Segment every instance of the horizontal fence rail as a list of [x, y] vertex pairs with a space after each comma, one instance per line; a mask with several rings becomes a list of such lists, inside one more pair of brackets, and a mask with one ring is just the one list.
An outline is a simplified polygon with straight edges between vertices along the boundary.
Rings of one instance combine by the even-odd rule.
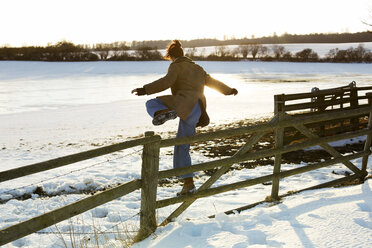
[[[157, 208], [161, 208], [178, 203], [185, 201], [189, 199], [195, 199], [213, 195], [222, 193], [233, 190], [247, 187], [263, 183], [270, 181], [274, 178], [274, 174], [268, 175], [244, 181], [216, 187], [199, 191], [195, 194], [178, 197], [161, 200], [157, 202]], [[298, 168], [278, 173], [278, 177], [283, 178], [307, 172], [325, 167], [345, 161], [347, 161], [370, 155], [372, 152], [368, 151], [366, 152], [361, 152], [354, 154], [336, 158], [325, 162], [322, 162], [311, 165]]]
[[147, 137], [128, 141], [99, 148], [87, 151], [50, 160], [43, 162], [33, 164], [5, 171], [0, 171], [0, 182], [3, 182], [9, 180], [44, 171], [49, 170], [67, 165], [78, 162], [108, 154], [116, 152], [122, 150], [149, 143], [154, 142], [160, 138], [153, 136], [155, 137]]
[[77, 215], [113, 200], [130, 193], [140, 188], [141, 186], [141, 180], [136, 180], [132, 181], [108, 190], [99, 193], [76, 202], [57, 209], [44, 214], [6, 228], [0, 230], [0, 246], [10, 242], [48, 227], [62, 221]]
[[327, 143], [345, 139], [348, 139], [365, 135], [372, 134], [372, 130], [359, 130], [361, 131], [356, 131], [338, 135], [309, 140], [299, 144], [295, 144], [284, 146], [280, 148], [275, 148], [242, 155], [236, 157], [226, 158], [216, 160], [202, 163], [182, 168], [159, 171], [159, 179], [163, 178], [167, 178], [195, 172], [200, 171], [213, 169], [220, 166], [229, 166], [232, 164], [240, 162], [245, 161], [274, 156], [278, 154], [281, 154], [295, 151], [315, 146], [323, 143]]
[[[282, 100], [285, 101], [300, 100], [298, 99], [311, 98], [316, 97], [329, 95], [334, 94], [342, 94], [346, 92], [350, 92], [351, 90], [350, 88], [346, 89], [343, 87], [339, 87], [341, 88], [329, 89], [321, 90], [313, 92], [305, 93], [288, 94], [284, 94], [280, 95]], [[372, 90], [372, 86], [368, 86], [364, 87], [357, 87], [353, 88], [356, 89], [358, 91], [363, 91]]]
[[[291, 111], [301, 109], [308, 109], [322, 107], [327, 107], [332, 105], [336, 105], [344, 103], [350, 103], [350, 102], [352, 98], [341, 98], [343, 99], [326, 100], [320, 103], [316, 102], [303, 103], [286, 105], [283, 108], [284, 111]], [[361, 97], [358, 99], [367, 99], [362, 97]]]
[[241, 135], [258, 132], [262, 132], [273, 131], [277, 128], [282, 128], [300, 124], [308, 124], [312, 123], [344, 118], [358, 116], [358, 115], [367, 114], [372, 111], [372, 107], [368, 106], [362, 108], [346, 110], [341, 112], [325, 113], [321, 113], [316, 115], [306, 116], [297, 117], [292, 120], [285, 120], [280, 122], [276, 119], [272, 125], [267, 123], [232, 129], [217, 131], [210, 133], [205, 133], [187, 137], [165, 139], [161, 140], [160, 145], [162, 147], [167, 147], [176, 145], [189, 144], [211, 140], [213, 139], [224, 138]]

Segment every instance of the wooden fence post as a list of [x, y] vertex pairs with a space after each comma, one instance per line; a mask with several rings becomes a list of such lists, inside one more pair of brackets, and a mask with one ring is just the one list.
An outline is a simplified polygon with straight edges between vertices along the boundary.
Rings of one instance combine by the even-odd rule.
[[[317, 109], [318, 113], [324, 112], [327, 107], [323, 104], [325, 104], [325, 96], [323, 95], [321, 95], [316, 98], [316, 101], [318, 105]], [[323, 137], [324, 135], [325, 137], [325, 124], [323, 124], [319, 126], [319, 136]]]
[[[369, 151], [369, 149], [371, 149], [372, 134], [368, 134], [366, 138], [364, 149], [364, 151]], [[368, 157], [370, 156], [364, 156], [362, 160], [362, 172], [365, 172], [366, 176], [367, 174], [367, 169]], [[372, 112], [370, 112], [369, 116], [368, 127], [366, 127], [370, 130], [372, 130]], [[366, 95], [368, 99], [368, 105], [371, 106], [372, 106], [372, 93], [366, 93]]]
[[[159, 140], [155, 142], [151, 143], [145, 144], [143, 150], [142, 158], [141, 181], [142, 179], [141, 196], [140, 225], [139, 231], [135, 239], [136, 242], [140, 241], [146, 238], [150, 235], [155, 231], [157, 227], [156, 214], [156, 201], [158, 180], [159, 164], [160, 141], [161, 139], [159, 135]], [[150, 131], [144, 133], [146, 137], [154, 136], [154, 132]]]
[[[350, 106], [353, 110], [354, 109], [358, 108], [359, 103], [358, 100], [358, 92], [356, 87], [356, 83], [353, 81], [354, 82], [350, 83]], [[351, 130], [358, 130], [359, 124], [359, 117], [355, 117], [350, 119]]]
[[284, 106], [284, 96], [286, 95], [282, 94], [280, 95], [274, 95], [274, 115], [276, 115], [283, 112]]
[[[277, 154], [276, 156], [275, 154], [274, 167], [273, 174], [274, 176], [272, 182], [272, 186], [271, 199], [274, 200], [279, 200], [279, 186], [280, 178], [277, 173], [280, 173], [282, 157], [282, 154]], [[274, 112], [276, 116], [278, 116], [279, 123], [283, 120], [284, 116], [283, 107], [284, 106], [283, 95], [275, 95], [274, 98], [275, 105], [274, 108]], [[284, 135], [284, 128], [276, 128], [275, 131], [275, 147], [276, 149], [280, 149], [283, 145]]]

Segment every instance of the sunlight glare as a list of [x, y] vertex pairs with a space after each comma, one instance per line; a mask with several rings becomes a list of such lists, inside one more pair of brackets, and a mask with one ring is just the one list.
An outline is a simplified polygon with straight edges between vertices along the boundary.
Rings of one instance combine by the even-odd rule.
[[352, 4], [348, 0], [332, 1], [315, 0], [309, 1], [283, 0], [279, 1], [271, 0], [250, 1], [242, 0], [223, 1], [219, 0], [189, 0], [181, 5], [172, 0], [151, 1], [147, 0], [128, 1], [110, 0], [103, 1], [95, 0], [69, 0], [61, 1], [39, 0], [3, 0], [2, 5], [2, 13], [0, 17], [1, 29], [0, 46], [4, 44], [18, 45], [31, 44], [45, 45], [50, 42], [55, 43], [64, 39], [79, 44], [90, 44], [104, 42], [144, 40], [181, 39], [187, 40], [201, 38], [236, 38], [268, 36], [275, 34], [280, 35], [286, 32], [293, 34], [297, 34], [337, 32], [355, 32], [367, 30], [367, 26], [362, 23], [370, 14], [370, 4], [368, 0], [354, 0]]

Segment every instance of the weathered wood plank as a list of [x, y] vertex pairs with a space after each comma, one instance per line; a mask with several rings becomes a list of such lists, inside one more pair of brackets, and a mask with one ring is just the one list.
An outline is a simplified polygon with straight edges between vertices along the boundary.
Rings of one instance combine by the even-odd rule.
[[[309, 190], [312, 190], [316, 188], [321, 188], [334, 186], [342, 183], [357, 179], [359, 177], [356, 175], [352, 175], [340, 179], [336, 179], [336, 180], [315, 186], [295, 191], [290, 192], [292, 193], [287, 193], [279, 196], [279, 198], [281, 198], [298, 193]], [[224, 212], [227, 215], [238, 213], [242, 211], [247, 210], [261, 204], [269, 202], [266, 200], [262, 200], [264, 201], [261, 201], [250, 204]], [[215, 215], [210, 215], [212, 216], [208, 216], [208, 218], [215, 218]]]
[[[315, 139], [319, 138], [319, 136], [313, 133], [307, 128], [303, 125], [296, 125], [295, 128], [297, 129], [306, 136], [310, 138]], [[342, 156], [337, 150], [328, 144], [326, 143], [319, 143], [319, 147], [320, 146], [329, 153], [333, 156], [336, 157]], [[353, 172], [362, 176], [362, 171], [349, 161], [345, 161], [344, 164], [346, 166], [353, 171]], [[366, 130], [367, 132], [369, 131], [367, 130]]]
[[337, 157], [326, 161], [304, 166], [298, 168], [280, 172], [279, 175], [280, 178], [283, 178], [295, 175], [300, 174], [325, 167], [335, 164], [339, 163], [343, 163], [344, 161], [348, 161], [356, 159], [367, 155], [367, 156], [371, 154], [372, 152], [370, 151], [362, 151], [364, 152], [360, 152], [349, 155]]
[[270, 157], [280, 153], [285, 153], [294, 151], [318, 145], [322, 143], [327, 143], [339, 140], [347, 139], [355, 137], [361, 136], [372, 133], [372, 130], [360, 130], [331, 136], [328, 136], [320, 138], [308, 140], [301, 143], [288, 145], [284, 146], [280, 149], [270, 149], [261, 151], [257, 151], [253, 153], [249, 153], [241, 155], [234, 157], [227, 158], [206, 162], [191, 166], [177, 169], [164, 170], [159, 172], [159, 179], [163, 178], [167, 178], [175, 176], [179, 176], [185, 174], [199, 171], [212, 169], [220, 166], [223, 167], [229, 166], [234, 163], [237, 163], [242, 161], [253, 160], [260, 158]]
[[322, 96], [337, 94], [342, 94], [351, 90], [349, 89], [345, 89], [340, 88], [336, 89], [331, 89], [321, 90], [313, 92], [304, 93], [286, 94], [283, 96], [283, 100], [285, 101], [298, 100], [308, 98], [310, 98]]
[[76, 202], [57, 209], [36, 217], [32, 218], [28, 220], [0, 230], [0, 246], [28, 235], [38, 231], [62, 221], [70, 218], [91, 209], [137, 190], [141, 187], [141, 180], [133, 180], [133, 181], [126, 183], [116, 187], [96, 194]]
[[115, 152], [129, 148], [137, 146], [142, 145], [156, 141], [159, 138], [150, 137], [148, 138], [142, 138], [128, 141], [99, 148], [62, 157], [50, 160], [43, 162], [33, 164], [5, 171], [0, 172], [0, 182], [1, 182], [17, 178], [52, 169], [60, 167], [85, 160]]
[[321, 96], [342, 95], [349, 95], [352, 90], [352, 89], [356, 89], [358, 92], [361, 91], [372, 90], [372, 86], [358, 87], [352, 87], [350, 85], [337, 88], [331, 89], [321, 90], [314, 92], [304, 93], [288, 94], [284, 94], [283, 99], [283, 101], [288, 101], [305, 99], [309, 99], [315, 97]]
[[276, 128], [276, 123], [272, 123], [268, 122], [263, 124], [252, 125], [244, 127], [230, 129], [224, 130], [220, 130], [213, 132], [197, 134], [197, 135], [179, 138], [162, 139], [161, 143], [161, 147], [165, 147], [186, 144], [191, 144], [193, 143], [207, 141], [215, 139], [241, 135], [259, 132], [263, 132], [272, 131]]
[[[350, 100], [351, 98], [350, 104], [351, 108], [356, 109], [354, 108], [358, 108], [359, 103], [358, 92], [355, 86], [354, 85], [351, 89], [351, 93]], [[358, 125], [359, 123], [359, 118], [353, 117], [355, 118], [351, 118], [351, 123], [354, 125]]]
[[296, 116], [295, 118], [278, 123], [277, 127], [283, 127], [292, 126], [296, 125], [303, 124], [303, 125], [317, 122], [327, 121], [335, 119], [342, 119], [346, 118], [353, 117], [364, 114], [369, 114], [370, 110], [372, 107], [368, 106], [360, 108], [336, 111], [331, 111], [318, 114], [307, 115], [301, 116]]
[[[157, 135], [158, 139], [158, 142], [154, 142], [150, 144], [145, 144], [143, 150], [142, 159], [141, 178], [142, 182], [141, 193], [141, 200], [140, 223], [140, 228], [138, 233], [135, 239], [136, 242], [140, 241], [146, 238], [150, 235], [155, 231], [157, 226], [156, 215], [156, 202], [158, 179], [159, 163], [160, 141], [161, 137]], [[146, 132], [144, 137], [150, 137], [154, 136], [154, 132]]]
[[[285, 105], [283, 109], [284, 111], [288, 111], [301, 110], [314, 108], [321, 107], [325, 109], [326, 108], [330, 106], [337, 105], [345, 103], [349, 103], [352, 101], [358, 100], [359, 98], [352, 99], [350, 98], [344, 98], [342, 99], [331, 100], [327, 100], [320, 102], [309, 102], [305, 103], [291, 104]], [[364, 97], [359, 97], [362, 98]]]
[[[372, 133], [368, 135], [365, 142], [364, 151], [370, 151], [371, 149], [372, 137]], [[362, 160], [362, 171], [366, 173], [367, 173], [368, 156], [364, 156]], [[372, 130], [372, 110], [369, 115], [369, 119], [367, 128], [368, 130]], [[367, 93], [366, 95], [368, 99], [368, 103], [371, 107], [372, 105], [372, 93]]]
[[[192, 199], [196, 199], [226, 192], [255, 185], [269, 181], [270, 181], [276, 176], [273, 174], [260, 177], [239, 182], [230, 184], [207, 189], [202, 190], [190, 195], [165, 199], [157, 201], [157, 208], [161, 208], [164, 207]], [[371, 152], [361, 152], [332, 159], [326, 161], [313, 164], [277, 173], [277, 178], [283, 178], [315, 170], [335, 164], [355, 159], [371, 154]]]
[[318, 122], [331, 120], [337, 118], [346, 118], [370, 113], [372, 109], [370, 106], [367, 106], [356, 109], [352, 109], [343, 111], [335, 112], [331, 111], [326, 113], [316, 114], [307, 116], [297, 117], [292, 120], [284, 120], [283, 122], [270, 124], [269, 123], [249, 126], [245, 127], [218, 131], [211, 133], [207, 133], [199, 134], [192, 136], [181, 138], [177, 138], [165, 139], [161, 141], [161, 147], [165, 147], [184, 144], [189, 144], [220, 138], [222, 138], [251, 133], [272, 131], [279, 127], [286, 127], [295, 125], [300, 124], [306, 124]]
[[365, 86], [363, 87], [357, 87], [358, 92], [359, 91], [364, 90], [372, 90], [372, 86]]
[[[210, 187], [222, 174], [228, 170], [231, 165], [235, 162], [254, 159], [265, 157], [297, 150], [316, 145], [320, 144], [334, 141], [347, 138], [360, 136], [369, 132], [368, 130], [363, 130], [332, 136], [328, 137], [318, 138], [306, 141], [300, 144], [290, 145], [279, 148], [256, 152], [253, 154], [248, 154], [244, 155], [239, 153], [239, 152], [231, 158], [218, 160], [201, 164], [174, 170], [165, 172], [166, 171], [159, 172], [159, 178], [163, 178], [163, 176], [170, 176], [171, 173], [175, 173], [175, 171], [177, 175], [180, 175], [201, 170], [210, 169], [220, 166], [222, 167], [197, 191], [202, 190]], [[196, 199], [193, 198], [192, 200], [186, 201], [173, 212], [169, 217], [165, 219], [161, 225], [164, 225], [168, 223], [178, 216], [193, 203]], [[261, 138], [263, 134], [256, 134], [256, 136], [252, 137], [252, 141]], [[182, 171], [182, 174], [178, 174], [178, 173]]]
[[[286, 94], [282, 94], [284, 95], [283, 99], [284, 101], [297, 100], [307, 98], [317, 97], [321, 96], [332, 95], [344, 95], [351, 91], [352, 88], [356, 88], [355, 83], [356, 82], [353, 82], [349, 84], [344, 86], [328, 89], [318, 90], [313, 92], [305, 93]], [[359, 88], [364, 88], [362, 87], [361, 87]]]
[[[278, 199], [279, 187], [280, 177], [277, 175], [279, 174], [281, 169], [282, 155], [281, 153], [275, 155], [274, 162], [274, 167], [273, 171], [274, 177], [272, 181], [273, 183], [272, 185], [271, 198], [276, 200]], [[277, 128], [275, 132], [275, 149], [279, 150], [283, 147], [284, 135], [284, 128]], [[283, 113], [279, 113], [279, 121], [281, 121], [284, 117]]]
[[348, 176], [338, 179], [321, 184], [304, 189], [298, 192], [301, 192], [307, 190], [319, 189], [321, 188], [330, 187], [342, 184], [342, 183], [349, 182], [353, 180], [359, 179], [361, 177], [357, 174], [353, 174], [353, 175]]
[[[235, 153], [232, 157], [232, 161], [248, 151], [251, 147], [261, 139], [265, 134], [264, 132], [258, 132], [260, 133], [255, 133], [240, 150]], [[225, 173], [233, 163], [229, 163], [231, 164], [224, 164], [224, 167], [219, 168], [197, 191], [198, 192], [207, 189]], [[196, 199], [191, 199], [189, 200], [184, 202], [164, 220], [161, 224], [161, 225], [165, 225], [170, 222], [175, 218], [176, 218], [190, 206]], [[272, 125], [273, 124], [277, 122], [277, 117], [274, 117], [268, 124]]]
[[198, 190], [196, 193], [188, 195], [172, 198], [167, 199], [158, 201], [157, 204], [157, 208], [160, 208], [175, 204], [175, 203], [186, 202], [184, 203], [191, 201], [193, 202], [199, 198], [207, 197], [213, 195], [241, 188], [247, 187], [266, 182], [272, 180], [273, 175], [271, 174], [269, 175], [260, 177], [244, 181], [231, 184], [227, 185], [210, 188], [207, 188], [203, 190]]

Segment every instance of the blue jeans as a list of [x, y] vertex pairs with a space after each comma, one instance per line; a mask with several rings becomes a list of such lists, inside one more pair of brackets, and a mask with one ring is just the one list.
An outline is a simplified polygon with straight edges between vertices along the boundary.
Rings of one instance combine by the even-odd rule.
[[[201, 109], [199, 103], [197, 102], [194, 107], [192, 111], [186, 120], [180, 119], [179, 123], [178, 130], [176, 137], [182, 137], [195, 135], [195, 130], [201, 114]], [[173, 168], [182, 168], [191, 165], [191, 159], [189, 151], [190, 147], [189, 143], [184, 145], [178, 145], [174, 147], [173, 164]], [[146, 106], [147, 112], [152, 118], [156, 112], [161, 110], [169, 108], [159, 99], [155, 98], [147, 101]], [[186, 178], [193, 177], [193, 173], [189, 173], [181, 176], [181, 178]]]

